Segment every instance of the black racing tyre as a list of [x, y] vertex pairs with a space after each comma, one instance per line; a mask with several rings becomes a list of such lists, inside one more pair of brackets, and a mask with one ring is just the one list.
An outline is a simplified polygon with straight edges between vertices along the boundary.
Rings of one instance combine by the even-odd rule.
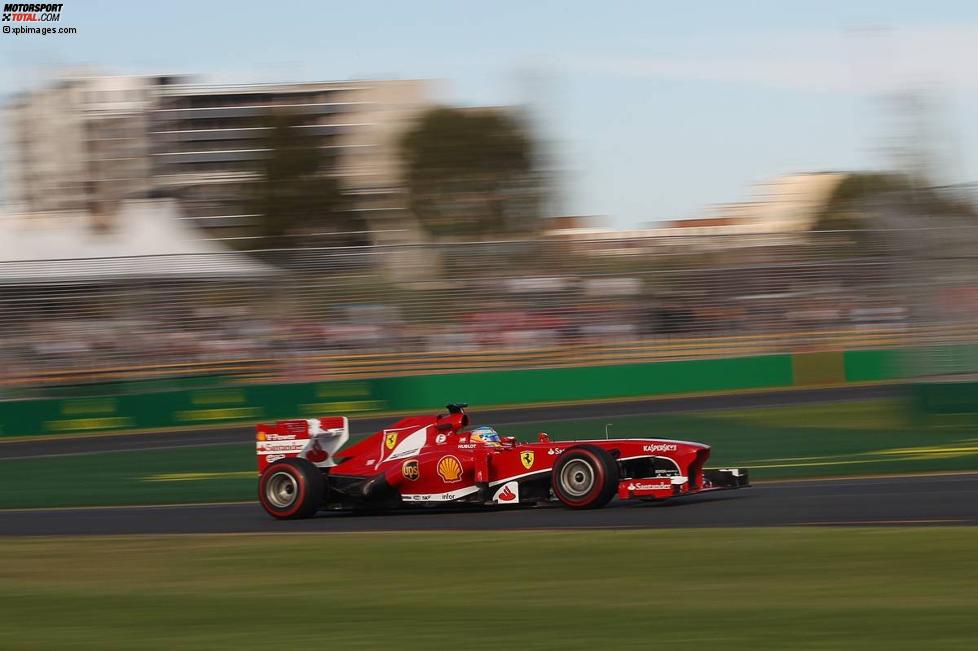
[[557, 459], [552, 470], [551, 481], [553, 492], [560, 501], [569, 508], [584, 509], [600, 508], [608, 503], [617, 491], [619, 479], [619, 470], [617, 462], [610, 453], [599, 447], [591, 445], [582, 445], [566, 449]]
[[310, 461], [300, 458], [287, 458], [269, 465], [259, 479], [259, 499], [265, 511], [277, 519], [298, 519], [312, 517], [322, 506], [325, 498], [326, 482], [322, 472]]

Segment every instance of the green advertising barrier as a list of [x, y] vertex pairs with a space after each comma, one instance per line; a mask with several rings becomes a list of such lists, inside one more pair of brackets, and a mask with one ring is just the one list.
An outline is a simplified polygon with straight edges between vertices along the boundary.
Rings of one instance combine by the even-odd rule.
[[483, 406], [593, 400], [756, 389], [792, 386], [791, 355], [772, 355], [759, 357], [682, 361], [616, 366], [539, 369], [389, 378], [376, 381], [390, 409], [399, 410], [419, 409], [441, 404], [448, 400], [467, 400]]
[[292, 384], [246, 385], [226, 387], [124, 395], [94, 398], [46, 399], [0, 402], [0, 435], [9, 436], [40, 434], [71, 434], [181, 427], [190, 427], [315, 415], [323, 413], [360, 413], [383, 410], [384, 403], [374, 397], [375, 391], [371, 381]]
[[850, 383], [855, 382], [872, 382], [896, 380], [907, 376], [901, 350], [859, 350], [857, 351], [846, 351], [843, 355], [845, 381]]
[[0, 402], [0, 436], [78, 434], [162, 428], [185, 428], [331, 414], [357, 415], [384, 412], [406, 412], [437, 408], [449, 401], [466, 400], [483, 407], [554, 402], [586, 401], [810, 386], [821, 379], [842, 382], [886, 381], [899, 377], [898, 351], [881, 350], [807, 355], [801, 360], [789, 354], [621, 365], [477, 372], [422, 376], [407, 376], [348, 381], [231, 386], [129, 394], [103, 397], [55, 398]]

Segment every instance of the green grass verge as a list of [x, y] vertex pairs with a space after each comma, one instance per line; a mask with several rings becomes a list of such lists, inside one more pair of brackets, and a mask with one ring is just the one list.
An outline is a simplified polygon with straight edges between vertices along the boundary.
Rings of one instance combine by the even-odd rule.
[[[967, 423], [951, 427], [916, 423], [907, 408], [899, 401], [875, 400], [834, 404], [711, 412], [693, 415], [634, 416], [613, 419], [612, 437], [654, 436], [702, 441], [714, 446], [710, 465], [751, 467], [754, 479], [764, 479], [892, 473], [978, 470], [978, 431]], [[253, 499], [255, 492], [255, 456], [250, 444], [235, 444], [196, 448], [0, 461], [0, 508], [82, 505], [159, 503]], [[605, 420], [586, 419], [560, 422], [535, 422], [504, 428], [504, 432], [533, 440], [539, 431], [547, 431], [558, 439], [603, 437]]]
[[5, 540], [0, 566], [0, 649], [238, 649], [242, 648], [429, 649], [634, 649], [665, 648], [781, 650], [788, 649], [973, 649], [978, 633], [977, 528], [771, 528], [696, 530], [382, 534]]

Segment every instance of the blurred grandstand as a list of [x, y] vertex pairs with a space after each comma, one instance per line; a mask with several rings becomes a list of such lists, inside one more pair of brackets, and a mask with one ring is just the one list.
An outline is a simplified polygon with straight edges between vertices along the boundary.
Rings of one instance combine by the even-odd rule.
[[[875, 211], [881, 217], [856, 230], [809, 230], [811, 223], [770, 233], [753, 229], [674, 228], [611, 239], [594, 232], [557, 230], [534, 240], [320, 248], [235, 252], [172, 229], [158, 202], [136, 202], [127, 208], [128, 217], [107, 234], [67, 228], [8, 227], [0, 270], [0, 361], [6, 370], [2, 383], [8, 395], [28, 395], [94, 383], [205, 378], [217, 383], [352, 378], [474, 370], [598, 364], [779, 352], [893, 347], [915, 342], [974, 341], [978, 297], [975, 224], [893, 217], [913, 213], [893, 201]], [[424, 274], [401, 268], [404, 260], [426, 260]], [[49, 259], [37, 261], [38, 250], [48, 251]]]

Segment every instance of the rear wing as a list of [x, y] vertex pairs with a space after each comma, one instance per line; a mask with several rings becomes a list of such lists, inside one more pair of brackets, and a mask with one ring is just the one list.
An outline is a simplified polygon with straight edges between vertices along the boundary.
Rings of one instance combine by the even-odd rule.
[[341, 415], [321, 418], [281, 420], [273, 424], [257, 424], [256, 429], [256, 451], [258, 459], [258, 471], [262, 473], [268, 465], [285, 458], [295, 457], [304, 458], [321, 468], [327, 468], [335, 465], [334, 456], [349, 439], [349, 420]]

